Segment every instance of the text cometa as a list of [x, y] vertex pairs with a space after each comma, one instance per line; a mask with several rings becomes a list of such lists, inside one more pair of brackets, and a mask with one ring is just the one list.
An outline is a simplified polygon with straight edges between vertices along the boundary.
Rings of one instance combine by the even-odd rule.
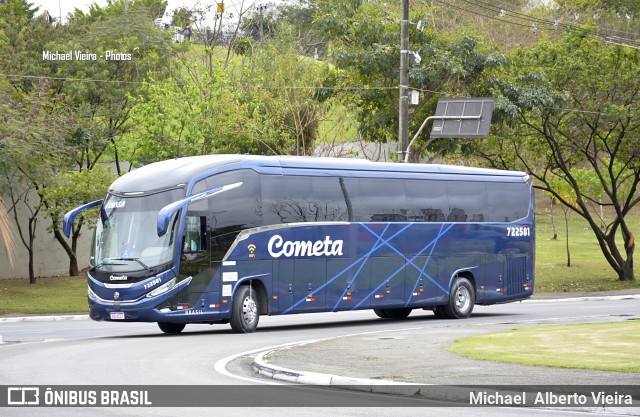
[[279, 235], [275, 235], [268, 241], [268, 250], [270, 255], [275, 258], [297, 256], [295, 257], [328, 256], [343, 256], [343, 240], [331, 240], [330, 236], [326, 236], [324, 240], [310, 241], [286, 241]]

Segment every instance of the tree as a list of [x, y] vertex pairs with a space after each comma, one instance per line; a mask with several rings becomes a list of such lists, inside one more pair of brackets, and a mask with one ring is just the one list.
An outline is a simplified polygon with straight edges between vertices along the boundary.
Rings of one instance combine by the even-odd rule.
[[11, 225], [9, 211], [0, 197], [0, 237], [8, 259], [10, 266], [13, 266], [15, 261], [16, 256], [16, 252], [15, 247], [17, 243]]
[[[48, 180], [61, 153], [61, 145], [72, 119], [60, 106], [60, 99], [53, 94], [50, 82], [14, 77], [11, 82], [6, 78], [0, 79], [0, 226], [4, 248], [12, 264], [16, 256], [16, 244], [19, 240], [28, 252], [28, 264], [30, 283], [36, 283], [34, 267], [35, 241], [39, 212], [37, 204], [32, 202], [34, 189], [42, 187]], [[28, 59], [30, 48], [41, 51], [47, 35], [53, 30], [41, 17], [34, 19], [37, 8], [23, 0], [13, 0], [0, 5], [0, 70], [15, 75], [30, 71], [39, 64], [25, 65], [25, 62], [35, 63]], [[17, 238], [9, 226], [9, 218], [13, 218], [18, 232]], [[28, 215], [25, 222], [18, 214], [19, 208]], [[42, 62], [41, 54], [37, 61]]]
[[327, 74], [331, 72], [329, 66], [299, 54], [295, 37], [286, 25], [282, 25], [276, 35], [262, 43], [254, 51], [249, 60], [234, 60], [227, 68], [223, 64], [225, 58], [220, 57], [210, 77], [208, 64], [185, 62], [180, 76], [176, 75], [175, 80], [150, 83], [144, 95], [137, 101], [131, 119], [137, 127], [136, 134], [129, 141], [131, 160], [138, 164], [176, 157], [212, 153], [291, 154], [312, 155], [320, 123], [324, 113], [324, 106], [318, 93]]
[[[567, 34], [558, 44], [544, 43], [530, 50], [519, 50], [511, 57], [510, 64], [495, 80], [496, 110], [510, 121], [501, 126], [497, 136], [481, 144], [482, 156], [495, 167], [524, 170], [533, 176], [535, 187], [547, 192], [586, 220], [593, 231], [604, 256], [620, 280], [634, 280], [633, 260], [634, 236], [626, 216], [640, 201], [637, 188], [640, 183], [640, 79], [637, 75], [640, 68], [640, 50], [608, 45], [585, 36], [583, 32]], [[595, 207], [600, 204], [610, 207], [616, 215], [601, 229]], [[575, 205], [553, 185], [558, 179], [571, 186]], [[587, 169], [591, 178], [588, 182], [579, 177], [580, 168]]]
[[185, 7], [180, 7], [173, 12], [172, 25], [181, 28], [185, 27], [191, 24], [193, 19], [193, 11]]
[[317, 57], [322, 59], [326, 56], [327, 50], [327, 37], [321, 30], [319, 25], [314, 24], [314, 17], [318, 11], [318, 2], [313, 0], [298, 0], [287, 2], [279, 6], [277, 15], [273, 24], [277, 26], [280, 22], [284, 22], [292, 26], [293, 30], [297, 35], [298, 42], [304, 55]]
[[[574, 190], [571, 184], [564, 181], [560, 178], [550, 179], [550, 183], [557, 194], [561, 196], [564, 200], [574, 206], [576, 201]], [[569, 218], [571, 210], [569, 206], [564, 204], [560, 206], [564, 214], [565, 224], [566, 252], [567, 256], [567, 267], [571, 267], [571, 260], [569, 240]], [[552, 200], [552, 206], [555, 198], [555, 194], [551, 194]], [[554, 239], [557, 237], [554, 233]]]
[[[122, 173], [124, 168], [120, 165], [122, 145], [119, 141], [131, 126], [129, 122], [134, 99], [145, 92], [147, 83], [153, 79], [161, 80], [169, 74], [172, 60], [172, 46], [168, 34], [153, 25], [146, 8], [139, 10], [131, 8], [128, 13], [113, 14], [108, 6], [105, 11], [99, 8], [92, 9], [92, 14], [70, 20], [69, 29], [70, 34], [66, 42], [54, 45], [59, 49], [91, 52], [101, 57], [88, 65], [86, 61], [74, 60], [56, 68], [57, 75], [64, 78], [59, 84], [60, 92], [65, 94], [67, 103], [74, 108], [78, 116], [76, 128], [68, 144], [74, 151], [74, 163], [77, 169], [92, 168], [107, 155], [115, 161], [117, 172]], [[114, 2], [112, 7], [120, 6], [122, 2]], [[100, 17], [94, 20], [94, 14]]]
[[[345, 0], [340, 2], [330, 1], [321, 1], [315, 21], [327, 38], [334, 39], [328, 47], [330, 60], [341, 70], [330, 85], [342, 99], [344, 103], [352, 104], [356, 110], [355, 117], [359, 125], [360, 137], [367, 141], [380, 142], [398, 141], [398, 92], [400, 56], [399, 21], [401, 17], [398, 9], [379, 1], [366, 2]], [[453, 96], [466, 95], [475, 92], [475, 86], [483, 82], [486, 70], [500, 63], [500, 57], [478, 39], [465, 33], [452, 37], [442, 36], [431, 27], [420, 31], [412, 24], [410, 39], [411, 49], [421, 56], [422, 62], [413, 64], [409, 73], [409, 88], [418, 91], [420, 96], [419, 103], [411, 107], [409, 113], [409, 132], [415, 132], [427, 117], [433, 115], [438, 98], [443, 95]], [[410, 154], [410, 160], [415, 161], [428, 152], [433, 155], [442, 154], [457, 146], [460, 142], [443, 139], [432, 141], [427, 138], [428, 134], [424, 133], [418, 139]], [[428, 11], [424, 8], [413, 8], [410, 21], [416, 22]]]
[[[70, 271], [77, 273], [75, 246], [83, 222], [76, 223], [70, 246], [59, 233], [59, 213], [69, 196], [61, 188], [68, 170], [93, 170], [104, 157], [114, 158], [119, 172], [120, 139], [127, 130], [133, 98], [142, 92], [151, 72], [160, 79], [170, 70], [171, 44], [169, 35], [153, 26], [152, 21], [157, 15], [156, 5], [164, 8], [165, 2], [154, 0], [131, 1], [130, 13], [124, 14], [124, 1], [109, 1], [105, 9], [93, 4], [89, 14], [75, 11], [68, 25], [55, 28], [38, 18], [32, 20], [19, 8], [10, 9], [10, 14], [0, 16], [0, 69], [11, 71], [13, 90], [0, 88], [0, 112], [7, 122], [5, 126], [0, 125], [0, 144], [5, 146], [0, 157], [0, 169], [6, 194], [10, 197], [19, 234], [30, 255], [30, 280], [35, 283], [33, 268], [33, 240], [40, 212], [46, 208], [53, 221], [51, 231], [70, 257]], [[96, 58], [87, 60], [51, 61], [43, 60], [43, 51], [83, 51], [96, 54]], [[21, 226], [16, 210], [18, 204], [28, 215], [28, 224]], [[39, 192], [40, 201], [35, 203], [29, 190]], [[29, 73], [42, 75], [43, 81], [34, 80]], [[100, 172], [86, 174], [95, 179], [101, 178]], [[92, 191], [88, 188], [71, 192]], [[105, 188], [104, 181], [97, 182]]]
[[[324, 98], [319, 92], [326, 77], [333, 72], [329, 65], [299, 54], [300, 45], [291, 26], [281, 24], [275, 37], [259, 48], [254, 57], [254, 63], [248, 77], [242, 81], [248, 88], [243, 101], [248, 120], [256, 138], [280, 138], [280, 142], [274, 142], [270, 145], [271, 151], [279, 154], [300, 155], [312, 155], [318, 135], [319, 126], [325, 112]], [[259, 88], [251, 88], [251, 84]]]
[[[17, 91], [0, 79], [0, 155], [0, 191], [9, 197], [10, 206], [20, 239], [28, 254], [29, 283], [35, 284], [36, 280], [34, 268], [35, 238], [40, 210], [40, 206], [32, 201], [34, 192], [44, 187], [51, 179], [54, 169], [61, 159], [63, 148], [64, 138], [72, 126], [72, 119], [65, 112], [46, 81], [36, 83], [33, 90], [28, 94]], [[19, 207], [27, 213], [26, 224], [23, 224], [18, 214]]]
[[[69, 22], [77, 25], [80, 21], [89, 24], [111, 17], [124, 15], [125, 11], [125, 0], [107, 0], [107, 4], [102, 6], [95, 2], [90, 5], [87, 13], [77, 8], [69, 15]], [[144, 20], [148, 21], [152, 21], [164, 15], [168, 0], [128, 0], [128, 11], [138, 16], [143, 16]]]
[[129, 160], [137, 164], [143, 164], [171, 158], [220, 152], [243, 153], [254, 151], [247, 143], [247, 138], [242, 132], [242, 112], [234, 95], [238, 93], [222, 68], [218, 67], [211, 78], [205, 68], [191, 70], [194, 75], [193, 79], [184, 79], [160, 81], [149, 84], [144, 97], [134, 101], [136, 105], [132, 112], [132, 121], [137, 127], [135, 135], [128, 139], [128, 148]]
[[65, 211], [83, 203], [101, 198], [114, 177], [101, 168], [101, 162], [114, 160], [117, 173], [122, 173], [121, 159], [122, 151], [128, 147], [121, 140], [131, 127], [130, 116], [134, 100], [144, 93], [152, 75], [162, 80], [170, 70], [172, 51], [169, 34], [155, 27], [151, 22], [165, 9], [166, 1], [144, 0], [131, 1], [128, 13], [124, 14], [124, 1], [110, 1], [104, 9], [94, 4], [88, 14], [77, 11], [69, 22], [64, 39], [51, 40], [51, 49], [82, 51], [97, 54], [97, 59], [90, 61], [74, 60], [57, 65], [50, 70], [62, 79], [57, 84], [57, 89], [65, 98], [65, 102], [75, 115], [75, 123], [65, 142], [68, 157], [56, 172], [56, 177], [40, 191], [41, 205], [51, 220], [50, 230], [69, 258], [69, 275], [78, 275], [78, 265], [76, 253], [77, 242], [84, 224], [84, 217], [80, 216], [74, 224], [70, 243], [61, 234], [61, 218]]
[[68, 243], [62, 233], [61, 227], [64, 214], [70, 210], [80, 205], [103, 198], [106, 191], [115, 178], [107, 169], [99, 165], [89, 169], [85, 169], [78, 171], [68, 171], [59, 173], [49, 185], [39, 190], [43, 207], [51, 222], [49, 229], [60, 244], [69, 258], [69, 276], [79, 276], [78, 260], [76, 255], [77, 245], [85, 219], [95, 217], [97, 209], [85, 212], [76, 217], [71, 234], [71, 244]]

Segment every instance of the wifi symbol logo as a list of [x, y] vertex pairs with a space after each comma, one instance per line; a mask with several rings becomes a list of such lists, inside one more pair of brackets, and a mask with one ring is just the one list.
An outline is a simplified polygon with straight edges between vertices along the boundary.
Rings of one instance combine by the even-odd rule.
[[249, 257], [251, 258], [255, 257], [255, 253], [254, 253], [256, 249], [256, 245], [254, 244], [249, 244], [248, 247], [249, 253]]

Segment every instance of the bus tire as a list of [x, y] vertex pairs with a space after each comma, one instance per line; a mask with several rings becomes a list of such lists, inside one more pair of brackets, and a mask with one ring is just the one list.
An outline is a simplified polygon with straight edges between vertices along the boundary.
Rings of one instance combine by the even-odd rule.
[[253, 333], [257, 328], [259, 320], [259, 306], [256, 291], [249, 286], [245, 285], [241, 285], [236, 291], [233, 298], [232, 312], [230, 320], [230, 324], [234, 332], [239, 333]]
[[411, 308], [396, 308], [394, 309], [386, 309], [384, 310], [387, 317], [387, 318], [392, 319], [397, 319], [395, 320], [403, 319], [407, 318], [410, 314], [412, 310]]
[[441, 307], [447, 318], [454, 319], [463, 319], [469, 317], [473, 311], [475, 299], [475, 292], [472, 284], [466, 277], [457, 277], [454, 281], [451, 290], [448, 304]]
[[447, 319], [448, 317], [445, 311], [444, 310], [444, 306], [435, 306], [433, 311], [436, 318], [441, 319]]
[[382, 309], [373, 309], [374, 313], [380, 318], [387, 319], [389, 318], [386, 313], [386, 310]]
[[157, 323], [162, 332], [163, 332], [167, 334], [178, 334], [182, 332], [186, 325], [186, 323], [179, 323], [163, 322], [159, 322]]

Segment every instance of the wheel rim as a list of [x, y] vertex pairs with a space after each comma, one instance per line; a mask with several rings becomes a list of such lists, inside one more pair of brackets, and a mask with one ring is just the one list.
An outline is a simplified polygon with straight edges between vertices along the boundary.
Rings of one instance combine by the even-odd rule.
[[254, 300], [250, 297], [246, 297], [243, 302], [243, 308], [242, 312], [243, 316], [243, 320], [248, 324], [252, 324], [256, 320], [257, 316], [257, 306]]
[[470, 307], [471, 303], [471, 294], [468, 288], [460, 285], [457, 289], [455, 296], [455, 304], [458, 311], [462, 313], [466, 313]]

